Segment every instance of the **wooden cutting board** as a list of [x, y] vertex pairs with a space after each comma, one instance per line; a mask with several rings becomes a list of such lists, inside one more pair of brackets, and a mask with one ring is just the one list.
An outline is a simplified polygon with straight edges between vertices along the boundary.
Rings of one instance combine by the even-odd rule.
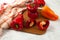
[[[36, 34], [41, 35], [45, 33], [46, 31], [39, 30], [37, 26], [35, 25], [34, 27], [30, 28], [25, 28], [21, 31], [33, 34]], [[39, 21], [46, 20], [46, 18], [45, 18], [40, 14], [40, 10], [38, 10], [39, 14], [38, 18], [36, 19], [37, 23]], [[29, 19], [30, 19], [27, 14], [28, 11], [27, 10], [23, 13], [24, 21], [25, 21]]]

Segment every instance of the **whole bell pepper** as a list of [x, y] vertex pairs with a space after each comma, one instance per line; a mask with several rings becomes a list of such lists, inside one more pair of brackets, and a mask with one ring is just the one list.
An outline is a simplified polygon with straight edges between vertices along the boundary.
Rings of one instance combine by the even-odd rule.
[[29, 11], [28, 12], [28, 17], [30, 17], [32, 19], [36, 19], [38, 16], [38, 12], [33, 12], [33, 13]]
[[38, 29], [43, 30], [47, 30], [47, 29], [49, 25], [50, 24], [48, 20], [44, 21], [41, 21], [37, 22]]
[[43, 0], [34, 0], [34, 3], [40, 7], [44, 6], [45, 5], [45, 1]]
[[23, 29], [23, 15], [22, 14], [18, 14], [18, 16], [12, 21], [10, 25], [11, 29], [18, 30], [18, 31]]
[[33, 18], [31, 19], [36, 19], [38, 16], [37, 8], [38, 8], [35, 4], [31, 4], [33, 5], [29, 4], [27, 5], [28, 13], [28, 17]]
[[25, 27], [28, 28], [30, 28], [34, 26], [36, 22], [35, 21], [34, 19], [29, 19], [31, 20], [27, 20], [26, 23]]
[[35, 6], [37, 5], [33, 3], [34, 4], [27, 4], [27, 10], [31, 12], [36, 12], [38, 7], [39, 6]]

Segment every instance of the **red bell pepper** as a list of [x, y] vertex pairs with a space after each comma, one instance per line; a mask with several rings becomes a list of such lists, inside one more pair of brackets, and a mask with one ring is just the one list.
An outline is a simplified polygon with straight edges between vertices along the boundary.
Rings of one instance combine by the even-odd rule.
[[39, 6], [40, 6], [40, 7], [45, 5], [45, 1], [43, 0], [34, 0], [34, 3]]
[[27, 4], [27, 7], [28, 11], [32, 12], [36, 12], [38, 7], [38, 6], [33, 3], [34, 4]]
[[34, 19], [29, 19], [31, 20], [27, 20], [26, 23], [25, 27], [28, 28], [30, 28], [34, 26], [36, 22], [35, 21]]
[[45, 21], [41, 21], [37, 23], [38, 28], [41, 30], [47, 30], [47, 29], [49, 25], [49, 21], [47, 20]]
[[28, 17], [30, 17], [32, 19], [36, 19], [38, 16], [38, 12], [33, 12], [33, 13], [29, 11], [28, 12]]
[[38, 5], [37, 7], [34, 3], [33, 5], [29, 4], [27, 6], [28, 12], [28, 16], [33, 19], [36, 19], [38, 16], [38, 11], [37, 13]]
[[10, 25], [11, 29], [18, 30], [22, 30], [23, 28], [23, 15], [21, 14], [19, 14], [11, 23]]

